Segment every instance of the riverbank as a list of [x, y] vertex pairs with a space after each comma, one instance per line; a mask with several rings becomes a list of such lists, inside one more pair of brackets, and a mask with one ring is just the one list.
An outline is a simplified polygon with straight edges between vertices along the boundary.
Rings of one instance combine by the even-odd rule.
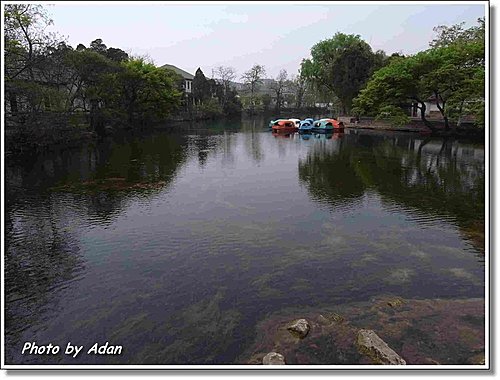
[[[399, 297], [383, 296], [368, 302], [334, 306], [301, 311], [291, 310], [272, 315], [258, 324], [255, 343], [242, 357], [240, 364], [262, 364], [264, 356], [272, 351], [282, 355], [286, 364], [313, 365], [327, 364], [338, 365], [354, 365], [381, 364], [375, 355], [368, 353], [360, 347], [359, 340], [360, 331], [372, 330], [400, 357], [409, 365], [485, 365], [485, 319], [483, 299], [404, 299]], [[288, 328], [291, 322], [300, 318], [305, 319], [309, 325], [309, 330], [305, 338], [300, 338], [290, 332]]]
[[[267, 127], [269, 119], [279, 117], [275, 115], [260, 114], [247, 117], [243, 116], [232, 117], [224, 116], [215, 119], [201, 120], [196, 120], [180, 117], [174, 117], [159, 123], [148, 125], [104, 125], [100, 134], [93, 131], [83, 116], [59, 115], [47, 115], [41, 116], [36, 120], [29, 123], [11, 122], [6, 125], [4, 134], [5, 138], [5, 155], [33, 151], [43, 151], [55, 149], [59, 147], [70, 148], [108, 136], [123, 134], [137, 135], [154, 130], [180, 130], [193, 127], [193, 125], [206, 125], [213, 124], [219, 127], [228, 124], [225, 122], [239, 122], [243, 119], [253, 119], [255, 126]], [[436, 123], [439, 129], [437, 133], [433, 133], [419, 120], [412, 120], [408, 125], [396, 127], [386, 121], [380, 120], [376, 121], [371, 118], [363, 118], [358, 121], [345, 117], [339, 117], [340, 121], [344, 122], [346, 129], [415, 133], [425, 136], [471, 138], [477, 140], [484, 140], [485, 131], [469, 125], [457, 130], [446, 131]], [[300, 113], [296, 110], [287, 110], [285, 115], [300, 117], [311, 116], [311, 113]]]
[[410, 122], [402, 126], [394, 126], [389, 121], [383, 120], [376, 120], [373, 118], [362, 118], [358, 120], [348, 117], [339, 117], [339, 121], [343, 122], [346, 128], [371, 130], [390, 131], [405, 132], [418, 133], [422, 135], [449, 137], [461, 137], [484, 138], [485, 130], [476, 127], [471, 123], [464, 124], [459, 128], [445, 130], [444, 123], [440, 120], [432, 120], [431, 122], [436, 130], [432, 131], [419, 119], [411, 119]]

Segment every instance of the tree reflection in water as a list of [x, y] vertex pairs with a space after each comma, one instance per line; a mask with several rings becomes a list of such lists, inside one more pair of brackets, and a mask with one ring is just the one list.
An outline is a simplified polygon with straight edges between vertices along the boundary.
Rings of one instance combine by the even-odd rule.
[[311, 149], [306, 158], [299, 161], [299, 180], [304, 183], [315, 200], [337, 207], [360, 198], [369, 189], [374, 190], [381, 196], [387, 207], [392, 207], [396, 204], [414, 214], [423, 213], [437, 217], [451, 217], [465, 237], [478, 249], [484, 253], [484, 148], [469, 144], [463, 144], [451, 139], [421, 139], [411, 136], [387, 136], [372, 134], [357, 134], [353, 133], [338, 141], [333, 145], [317, 144]]
[[[186, 137], [173, 135], [161, 135], [156, 137], [135, 139], [131, 141], [114, 142], [105, 140], [94, 146], [85, 146], [77, 152], [68, 150], [40, 156], [35, 160], [27, 156], [15, 161], [8, 161], [6, 166], [5, 259], [5, 326], [9, 333], [6, 337], [6, 347], [12, 347], [26, 326], [43, 324], [42, 316], [47, 313], [47, 304], [57, 308], [56, 294], [63, 291], [84, 272], [84, 263], [80, 253], [79, 228], [86, 224], [83, 219], [93, 220], [100, 225], [108, 225], [115, 219], [130, 198], [140, 196], [151, 196], [151, 190], [134, 187], [137, 183], [162, 181], [162, 188], [167, 187], [186, 158]], [[107, 187], [116, 178], [127, 184], [118, 190]], [[103, 185], [90, 188], [81, 185], [92, 181]], [[46, 190], [56, 184], [55, 191]]]

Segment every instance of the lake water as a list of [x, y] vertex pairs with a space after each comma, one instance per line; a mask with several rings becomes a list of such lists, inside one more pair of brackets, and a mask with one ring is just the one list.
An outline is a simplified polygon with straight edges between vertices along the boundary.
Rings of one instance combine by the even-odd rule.
[[[8, 156], [5, 168], [5, 290], [6, 364], [192, 364], [235, 363], [253, 342], [256, 324], [271, 314], [289, 308], [303, 309], [362, 301], [385, 294], [408, 298], [482, 298], [485, 290], [484, 239], [484, 145], [465, 141], [430, 139], [412, 134], [347, 129], [344, 134], [275, 136], [267, 130], [267, 123], [262, 120], [195, 126], [185, 131], [152, 133], [138, 137], [114, 137], [76, 149], [35, 155]], [[121, 356], [34, 356], [20, 355], [25, 341], [64, 346], [69, 342], [88, 348], [96, 342], [124, 346]]]

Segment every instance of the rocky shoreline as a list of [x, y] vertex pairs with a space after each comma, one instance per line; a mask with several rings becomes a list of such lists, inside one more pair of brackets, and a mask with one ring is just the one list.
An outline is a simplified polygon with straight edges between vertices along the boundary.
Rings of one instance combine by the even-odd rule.
[[307, 311], [298, 316], [295, 312], [275, 314], [262, 321], [258, 326], [256, 339], [253, 345], [242, 357], [240, 364], [346, 365], [371, 365], [375, 364], [398, 365], [485, 365], [485, 308], [484, 299], [461, 299], [455, 300], [433, 299], [420, 300], [395, 297], [380, 297], [369, 302], [328, 307], [324, 309]]

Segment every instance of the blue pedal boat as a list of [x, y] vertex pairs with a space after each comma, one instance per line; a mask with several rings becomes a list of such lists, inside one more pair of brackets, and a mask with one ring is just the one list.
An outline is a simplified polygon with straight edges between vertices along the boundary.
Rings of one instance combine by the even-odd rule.
[[299, 133], [311, 132], [313, 127], [314, 121], [312, 118], [309, 118], [302, 120], [299, 125]]

